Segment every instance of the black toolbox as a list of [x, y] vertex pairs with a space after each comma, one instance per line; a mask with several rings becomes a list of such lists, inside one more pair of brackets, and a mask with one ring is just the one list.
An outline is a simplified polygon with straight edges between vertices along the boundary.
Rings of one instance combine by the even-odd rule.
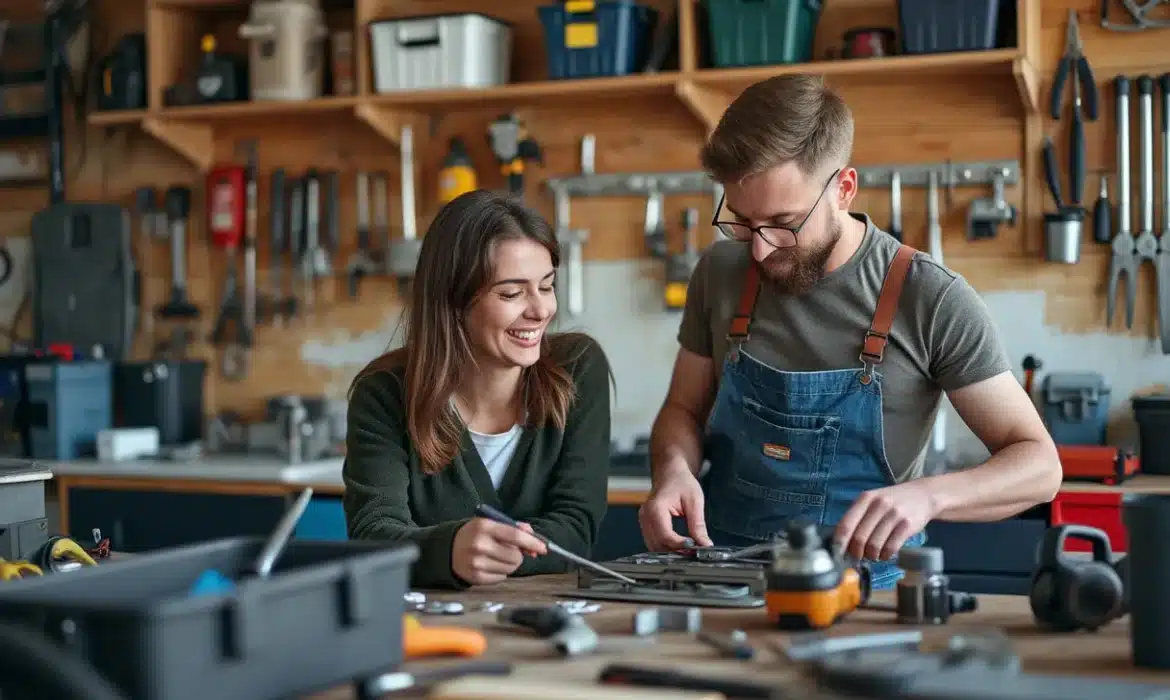
[[[84, 659], [131, 700], [273, 700], [306, 695], [340, 685], [361, 682], [397, 668], [403, 661], [402, 641], [404, 594], [408, 591], [410, 567], [419, 555], [416, 545], [355, 541], [327, 542], [291, 541], [268, 579], [239, 578], [263, 547], [263, 538], [232, 538], [134, 556], [85, 569], [7, 582], [0, 586], [0, 620], [32, 626]], [[235, 589], [225, 594], [191, 595], [192, 584], [208, 569], [238, 580]]]

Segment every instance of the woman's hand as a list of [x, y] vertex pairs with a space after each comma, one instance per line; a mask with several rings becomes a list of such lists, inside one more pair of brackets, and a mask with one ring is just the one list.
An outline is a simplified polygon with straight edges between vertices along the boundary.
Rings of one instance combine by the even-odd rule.
[[461, 579], [472, 585], [497, 583], [504, 580], [521, 565], [524, 556], [540, 556], [547, 552], [545, 544], [533, 534], [531, 526], [522, 522], [519, 528], [499, 523], [486, 518], [477, 517], [470, 520], [457, 531], [452, 545], [452, 570]]

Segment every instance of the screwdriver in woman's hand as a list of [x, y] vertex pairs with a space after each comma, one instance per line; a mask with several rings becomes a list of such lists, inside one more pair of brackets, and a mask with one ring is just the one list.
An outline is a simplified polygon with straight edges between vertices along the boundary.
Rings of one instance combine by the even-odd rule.
[[[600, 573], [631, 585], [638, 585], [636, 580], [578, 555], [556, 544], [546, 537], [535, 533], [530, 533], [544, 543], [550, 552], [557, 554], [580, 565], [594, 570]], [[475, 511], [477, 516], [486, 518], [502, 524], [520, 529], [519, 523], [504, 513], [486, 504], [479, 504]]]

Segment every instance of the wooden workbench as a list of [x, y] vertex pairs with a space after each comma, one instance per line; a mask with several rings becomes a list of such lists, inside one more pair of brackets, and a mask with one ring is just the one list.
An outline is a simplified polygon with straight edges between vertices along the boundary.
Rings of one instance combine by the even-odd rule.
[[[574, 576], [541, 576], [455, 593], [427, 593], [428, 598], [461, 601], [470, 613], [459, 616], [420, 616], [424, 624], [465, 626], [483, 629], [489, 641], [486, 657], [514, 662], [514, 677], [542, 677], [552, 682], [577, 686], [593, 683], [604, 665], [617, 662], [671, 668], [693, 674], [722, 675], [740, 680], [800, 682], [799, 671], [771, 647], [786, 636], [770, 628], [763, 610], [702, 610], [703, 628], [726, 632], [742, 628], [757, 651], [756, 658], [749, 662], [719, 659], [715, 651], [683, 633], [665, 633], [650, 641], [632, 636], [632, 614], [641, 606], [601, 601], [601, 609], [586, 616], [607, 647], [603, 653], [567, 660], [560, 659], [543, 640], [522, 629], [512, 630], [495, 624], [495, 614], [478, 610], [486, 601], [512, 605], [551, 604], [557, 600], [573, 599]], [[1025, 596], [979, 596], [979, 610], [954, 617], [948, 625], [925, 628], [927, 643], [939, 643], [952, 633], [991, 628], [1001, 629], [1011, 637], [1026, 671], [1063, 674], [1111, 676], [1170, 685], [1170, 672], [1140, 671], [1133, 668], [1130, 658], [1128, 621], [1120, 620], [1095, 633], [1065, 635], [1042, 633], [1034, 625]], [[856, 612], [835, 628], [834, 634], [865, 633], [906, 628], [893, 622], [892, 613], [863, 610]], [[346, 700], [354, 695], [348, 688], [313, 696], [312, 700]], [[453, 660], [407, 662], [406, 669], [458, 662]], [[874, 601], [893, 602], [890, 592], [878, 592]], [[425, 697], [421, 692], [406, 697]]]

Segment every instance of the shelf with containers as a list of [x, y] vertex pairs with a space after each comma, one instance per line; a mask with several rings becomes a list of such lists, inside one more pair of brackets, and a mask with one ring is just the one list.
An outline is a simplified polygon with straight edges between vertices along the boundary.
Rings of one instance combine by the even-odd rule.
[[[835, 85], [999, 78], [1015, 82], [1027, 113], [1037, 113], [1039, 82], [1032, 62], [1039, 45], [1039, 0], [872, 0], [863, 7], [838, 8], [821, 0], [523, 0], [488, 5], [474, 0], [432, 0], [422, 5], [401, 0], [349, 0], [348, 6], [322, 0], [324, 77], [320, 94], [178, 106], [166, 101], [167, 86], [190, 78], [197, 71], [205, 37], [215, 37], [215, 52], [249, 55], [239, 27], [249, 16], [247, 0], [148, 0], [149, 106], [132, 114], [94, 113], [89, 120], [96, 125], [136, 124], [201, 167], [210, 165], [217, 128], [239, 120], [280, 118], [282, 124], [319, 118], [358, 118], [391, 142], [397, 142], [403, 126], [456, 111], [505, 110], [531, 105], [569, 108], [599, 101], [616, 101], [615, 110], [630, 108], [631, 102], [679, 99], [706, 129], [712, 129], [731, 100], [747, 85], [774, 75], [805, 72], [824, 73]], [[334, 55], [338, 39], [345, 39], [349, 65], [345, 91], [332, 91]], [[961, 35], [947, 32], [957, 23], [980, 30]], [[849, 58], [825, 57], [830, 45]]]

